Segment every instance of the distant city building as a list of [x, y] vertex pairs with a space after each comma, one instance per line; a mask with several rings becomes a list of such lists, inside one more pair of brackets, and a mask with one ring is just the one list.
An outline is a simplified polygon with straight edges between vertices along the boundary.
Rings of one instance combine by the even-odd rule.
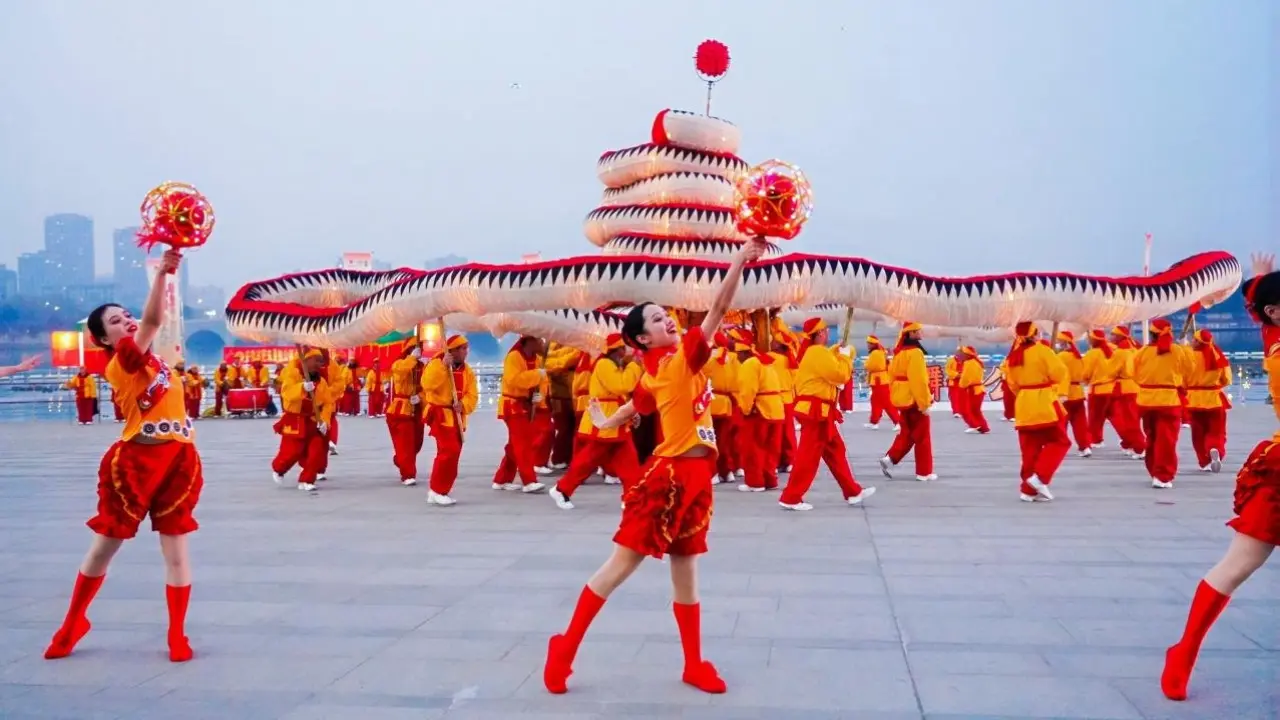
[[427, 260], [423, 268], [429, 270], [464, 264], [468, 262], [467, 258], [456, 255], [450, 254], [445, 256]]
[[57, 298], [72, 304], [88, 308], [108, 303], [117, 302], [116, 295], [116, 288], [113, 282], [109, 281], [91, 283], [86, 285], [69, 285], [62, 289]]
[[94, 284], [94, 230], [92, 218], [76, 214], [56, 214], [46, 218], [44, 222], [44, 238], [46, 259], [53, 274], [49, 277], [55, 294], [70, 286], [86, 286]]
[[226, 293], [221, 287], [210, 285], [194, 285], [189, 287], [189, 291], [182, 295], [185, 306], [193, 309], [209, 317], [216, 317], [222, 315], [226, 305]]
[[375, 259], [372, 268], [375, 271], [389, 271], [393, 269], [393, 265], [389, 262]]
[[17, 271], [10, 269], [4, 264], [0, 264], [0, 302], [7, 302], [12, 300], [18, 293], [18, 275]]
[[542, 258], [539, 252], [527, 253], [522, 255], [522, 264], [531, 264], [541, 262]]
[[372, 252], [347, 252], [342, 255], [339, 267], [345, 270], [362, 271], [368, 271], [373, 270], [374, 261]]
[[[117, 301], [127, 305], [139, 304], [144, 300], [148, 290], [145, 262], [146, 256], [137, 245], [137, 234], [140, 228], [136, 227], [116, 229], [113, 233], [113, 281], [116, 287]], [[184, 276], [186, 271], [186, 264], [182, 265]]]
[[50, 265], [46, 252], [42, 251], [21, 254], [18, 259], [18, 292], [24, 296], [34, 298], [46, 297], [54, 293], [54, 283]]

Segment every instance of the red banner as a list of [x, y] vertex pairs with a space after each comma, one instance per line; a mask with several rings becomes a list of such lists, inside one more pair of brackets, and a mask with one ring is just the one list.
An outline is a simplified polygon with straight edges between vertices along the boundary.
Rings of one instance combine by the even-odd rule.
[[83, 365], [88, 373], [99, 375], [104, 374], [108, 360], [105, 351], [97, 347], [88, 336], [78, 331], [58, 331], [51, 334], [51, 343], [50, 362], [54, 368], [81, 368], [81, 350], [83, 347]]
[[297, 349], [293, 346], [261, 346], [241, 347], [232, 346], [223, 348], [222, 361], [229, 364], [236, 365], [248, 364], [257, 361], [269, 364], [284, 364], [297, 357]]

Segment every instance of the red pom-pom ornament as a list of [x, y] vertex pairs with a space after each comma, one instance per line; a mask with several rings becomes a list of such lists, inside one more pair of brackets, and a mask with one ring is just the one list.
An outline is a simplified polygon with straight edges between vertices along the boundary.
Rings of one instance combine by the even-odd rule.
[[811, 184], [799, 168], [778, 160], [769, 160], [748, 170], [738, 181], [735, 188], [735, 206], [738, 218], [737, 227], [743, 234], [783, 239], [791, 239], [797, 236], [811, 215], [813, 205]]
[[698, 45], [694, 56], [696, 70], [703, 80], [711, 82], [719, 79], [726, 74], [729, 68], [730, 60], [729, 50], [727, 46], [719, 41], [708, 39]]
[[213, 208], [206, 197], [192, 185], [176, 182], [166, 182], [148, 193], [141, 206], [142, 226], [138, 234], [138, 245], [149, 250], [157, 244], [164, 244], [176, 249], [197, 248], [206, 242], [214, 229], [215, 217]]

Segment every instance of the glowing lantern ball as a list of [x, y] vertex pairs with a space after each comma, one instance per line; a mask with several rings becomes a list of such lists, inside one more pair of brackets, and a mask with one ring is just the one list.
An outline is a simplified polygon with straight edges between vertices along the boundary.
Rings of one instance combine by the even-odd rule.
[[777, 160], [769, 160], [748, 170], [736, 183], [735, 204], [738, 218], [736, 227], [744, 234], [790, 240], [797, 236], [811, 215], [813, 205], [811, 185], [805, 175], [796, 166]]
[[208, 199], [193, 186], [185, 183], [167, 182], [157, 187], [148, 193], [141, 206], [142, 226], [138, 236], [139, 246], [149, 249], [157, 244], [164, 244], [176, 249], [197, 248], [206, 242], [214, 229], [215, 221], [214, 210]]

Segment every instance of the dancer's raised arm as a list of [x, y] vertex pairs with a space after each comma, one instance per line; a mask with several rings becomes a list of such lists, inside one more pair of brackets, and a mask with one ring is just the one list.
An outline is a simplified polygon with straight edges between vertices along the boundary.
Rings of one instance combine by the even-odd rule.
[[174, 274], [180, 265], [181, 255], [175, 248], [166, 251], [162, 257], [161, 267], [153, 282], [148, 295], [134, 340], [139, 350], [143, 353], [148, 351], [165, 319], [164, 298], [169, 275]]
[[767, 248], [767, 241], [761, 237], [751, 239], [734, 255], [724, 279], [701, 325], [703, 336], [709, 340], [719, 329], [725, 314], [729, 308], [740, 285], [745, 265], [760, 258]]

